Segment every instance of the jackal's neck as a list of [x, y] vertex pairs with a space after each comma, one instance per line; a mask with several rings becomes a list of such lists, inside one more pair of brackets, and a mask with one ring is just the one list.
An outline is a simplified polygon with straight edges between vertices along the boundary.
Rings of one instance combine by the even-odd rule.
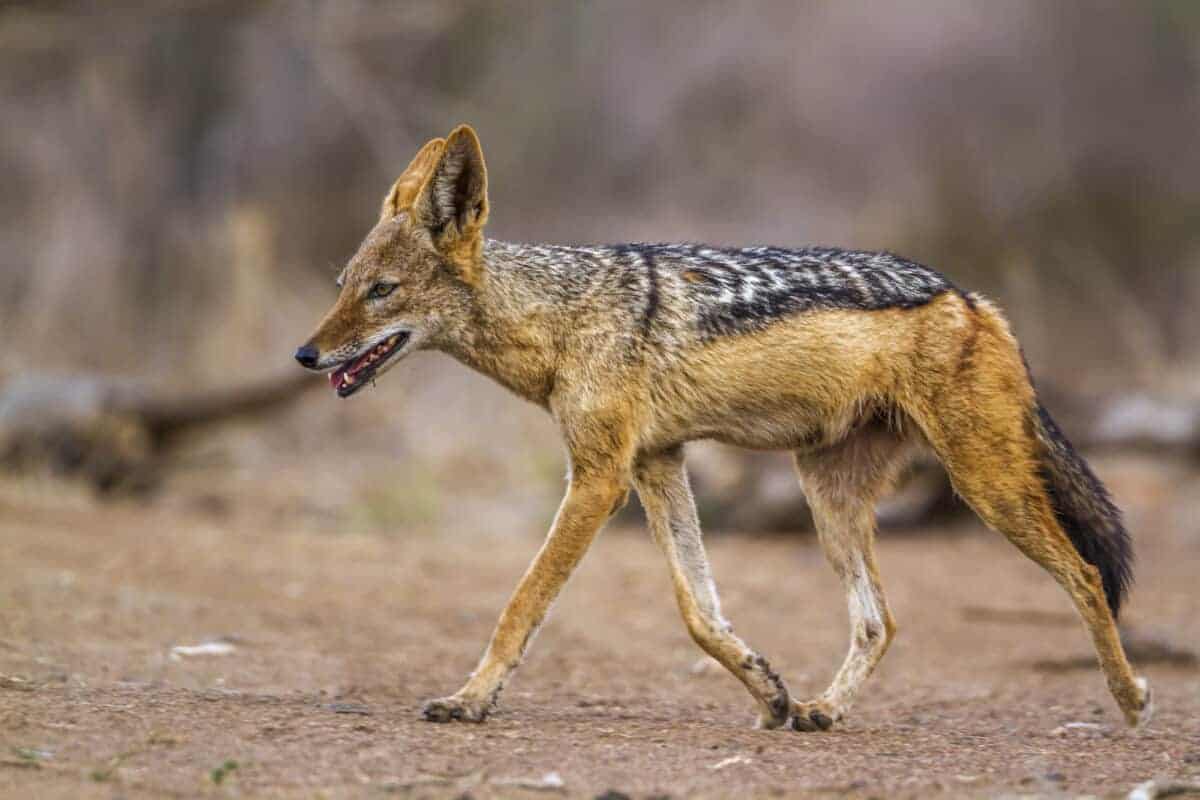
[[569, 330], [573, 295], [567, 275], [574, 268], [558, 254], [554, 258], [547, 247], [487, 240], [483, 250], [483, 267], [479, 284], [470, 289], [469, 312], [464, 321], [440, 342], [440, 348], [465, 364], [492, 378], [524, 398], [546, 407], [554, 383], [556, 366], [565, 331]]

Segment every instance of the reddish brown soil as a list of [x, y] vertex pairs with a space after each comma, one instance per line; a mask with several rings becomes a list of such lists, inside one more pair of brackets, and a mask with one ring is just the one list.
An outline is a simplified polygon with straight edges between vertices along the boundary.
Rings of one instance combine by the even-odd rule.
[[[493, 719], [483, 725], [432, 725], [419, 719], [421, 700], [453, 691], [474, 665], [500, 607], [538, 544], [535, 538], [399, 536], [293, 532], [262, 514], [82, 507], [56, 509], [9, 502], [0, 506], [0, 794], [24, 798], [236, 796], [254, 797], [555, 796], [516, 784], [557, 772], [571, 797], [616, 790], [632, 796], [961, 796], [1097, 794], [1119, 796], [1148, 777], [1189, 778], [1200, 772], [1200, 676], [1184, 667], [1148, 666], [1159, 713], [1149, 730], [1126, 731], [1097, 670], [1038, 671], [1033, 662], [1087, 654], [1089, 645], [1081, 626], [1048, 621], [972, 622], [969, 607], [1067, 612], [1066, 595], [1011, 547], [973, 525], [927, 537], [885, 537], [880, 546], [885, 582], [900, 625], [899, 638], [846, 724], [825, 735], [752, 730], [750, 700], [732, 678], [703, 661], [675, 615], [664, 565], [641, 530], [607, 530], [564, 595]], [[821, 690], [843, 654], [847, 626], [840, 589], [811, 540], [712, 537], [711, 550], [727, 613], [745, 638], [769, 656], [799, 698]], [[1144, 548], [1130, 619], [1194, 646], [1200, 634], [1196, 538], [1160, 536]], [[169, 658], [171, 647], [221, 637], [235, 644], [232, 654]], [[1097, 723], [1098, 729], [1054, 730], [1072, 721]], [[236, 761], [217, 784], [212, 771]]]

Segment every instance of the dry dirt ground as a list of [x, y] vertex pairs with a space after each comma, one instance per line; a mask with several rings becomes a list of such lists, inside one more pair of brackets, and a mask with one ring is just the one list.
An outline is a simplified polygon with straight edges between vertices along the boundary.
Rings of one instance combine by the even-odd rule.
[[[418, 717], [422, 700], [453, 691], [473, 666], [508, 593], [539, 543], [534, 535], [348, 534], [300, 526], [254, 508], [64, 504], [35, 501], [0, 501], [0, 796], [25, 798], [252, 797], [592, 797], [611, 790], [633, 797], [728, 797], [1123, 796], [1137, 783], [1154, 777], [1194, 781], [1200, 773], [1200, 677], [1193, 668], [1148, 665], [1159, 713], [1148, 730], [1126, 731], [1096, 669], [1047, 671], [1036, 662], [1088, 655], [1089, 645], [1062, 592], [1009, 545], [971, 523], [926, 537], [883, 536], [880, 561], [901, 634], [848, 721], [832, 733], [752, 730], [750, 700], [732, 678], [701, 658], [674, 611], [665, 566], [641, 529], [606, 530], [570, 585], [494, 717], [484, 725], [432, 725]], [[846, 625], [842, 594], [811, 538], [709, 537], [727, 614], [745, 638], [769, 657], [799, 698], [820, 692], [845, 651]], [[1160, 535], [1142, 548], [1139, 584], [1127, 617], [1193, 647], [1200, 640], [1199, 549], [1194, 529], [1185, 536]], [[231, 653], [171, 657], [173, 647], [216, 642]], [[1004, 622], [976, 620], [978, 608], [1041, 613]], [[1149, 529], [1179, 521], [1147, 514], [1136, 521]]]

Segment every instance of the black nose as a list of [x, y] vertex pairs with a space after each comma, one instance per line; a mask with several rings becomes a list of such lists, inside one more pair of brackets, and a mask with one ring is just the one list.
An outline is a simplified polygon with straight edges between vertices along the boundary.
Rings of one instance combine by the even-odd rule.
[[319, 354], [316, 348], [308, 344], [305, 344], [297, 349], [294, 358], [303, 366], [310, 369], [316, 368]]

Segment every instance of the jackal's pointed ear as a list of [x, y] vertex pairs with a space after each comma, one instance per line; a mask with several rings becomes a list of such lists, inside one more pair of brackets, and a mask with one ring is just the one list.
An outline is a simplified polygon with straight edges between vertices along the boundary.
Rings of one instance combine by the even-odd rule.
[[416, 198], [412, 210], [414, 220], [428, 229], [435, 246], [457, 261], [465, 261], [476, 254], [482, 242], [482, 231], [488, 216], [487, 180], [486, 169], [478, 137], [470, 126], [460, 125], [447, 138], [439, 159]]
[[385, 197], [381, 209], [380, 221], [389, 220], [401, 212], [411, 208], [419, 192], [427, 180], [442, 154], [446, 144], [446, 139], [436, 138], [426, 143], [418, 152], [409, 165], [395, 182]]

